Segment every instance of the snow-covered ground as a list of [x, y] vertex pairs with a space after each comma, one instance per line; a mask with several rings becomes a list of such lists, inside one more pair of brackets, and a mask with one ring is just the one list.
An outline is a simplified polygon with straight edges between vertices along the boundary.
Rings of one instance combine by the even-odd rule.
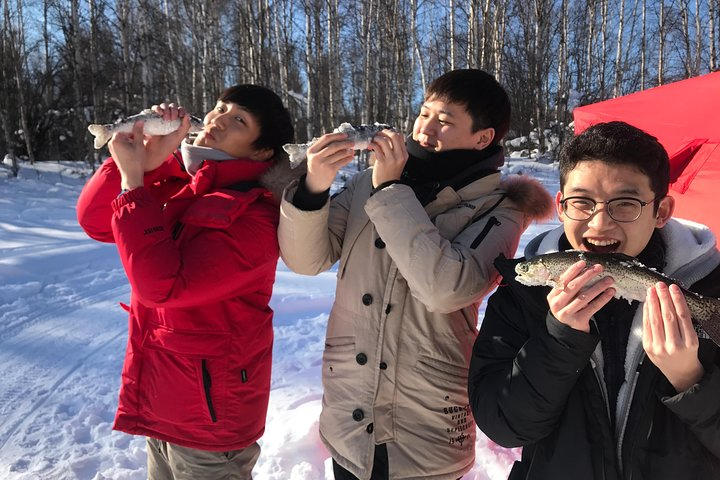
[[[91, 479], [146, 479], [145, 439], [111, 431], [126, 340], [126, 313], [117, 304], [128, 301], [129, 289], [114, 246], [91, 241], [77, 225], [74, 206], [86, 174], [79, 162], [43, 162], [32, 168], [23, 165], [19, 178], [5, 178], [7, 171], [0, 167], [0, 362], [3, 372], [0, 388], [0, 479]], [[320, 371], [326, 321], [334, 297], [335, 271], [327, 272], [316, 277], [298, 277], [280, 261], [271, 307], [275, 310], [275, 337], [272, 387], [266, 432], [261, 441], [262, 453], [253, 475], [258, 480], [320, 480], [332, 478], [329, 454], [320, 441], [317, 426], [322, 394]], [[478, 433], [476, 465], [464, 480], [504, 479], [519, 451], [502, 449]], [[558, 187], [557, 168], [513, 158], [508, 160], [507, 172], [521, 172], [539, 178], [553, 195]], [[532, 237], [557, 223], [532, 225], [521, 239], [520, 252]]]

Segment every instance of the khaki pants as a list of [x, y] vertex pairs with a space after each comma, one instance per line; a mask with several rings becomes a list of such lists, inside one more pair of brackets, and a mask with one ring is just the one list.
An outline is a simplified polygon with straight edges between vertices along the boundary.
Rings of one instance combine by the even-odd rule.
[[148, 480], [252, 480], [251, 472], [260, 455], [260, 445], [254, 443], [243, 449], [225, 452], [215, 452], [183, 447], [163, 441], [147, 437], [148, 475]]

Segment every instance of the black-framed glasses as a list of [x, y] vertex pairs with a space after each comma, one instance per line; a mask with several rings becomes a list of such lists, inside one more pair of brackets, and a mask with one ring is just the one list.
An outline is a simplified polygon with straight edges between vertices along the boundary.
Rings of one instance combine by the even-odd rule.
[[571, 196], [560, 201], [564, 213], [568, 218], [578, 221], [583, 221], [592, 217], [596, 210], [598, 204], [605, 204], [607, 213], [614, 221], [627, 223], [635, 221], [641, 216], [643, 207], [655, 201], [655, 199], [645, 202], [633, 197], [620, 197], [604, 201], [596, 201], [591, 198], [579, 196]]

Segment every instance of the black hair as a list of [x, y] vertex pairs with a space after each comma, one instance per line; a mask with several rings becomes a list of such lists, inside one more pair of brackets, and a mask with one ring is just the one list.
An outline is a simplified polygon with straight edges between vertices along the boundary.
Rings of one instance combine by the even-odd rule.
[[240, 84], [228, 88], [220, 94], [218, 101], [237, 104], [245, 108], [257, 119], [260, 126], [260, 133], [253, 146], [259, 149], [269, 148], [273, 149], [273, 157], [277, 157], [282, 151], [282, 145], [293, 142], [294, 136], [294, 129], [291, 117], [288, 111], [284, 106], [279, 96], [271, 90], [262, 86], [251, 84]]
[[651, 188], [656, 195], [655, 208], [659, 206], [659, 201], [667, 195], [668, 191], [670, 171], [669, 158], [665, 149], [655, 137], [636, 127], [622, 121], [615, 121], [593, 125], [566, 143], [561, 150], [559, 158], [560, 182], [560, 188], [563, 189], [569, 173], [582, 161], [595, 160], [616, 165], [626, 165], [635, 169], [649, 178]]
[[509, 130], [511, 111], [511, 106], [509, 98], [505, 90], [491, 74], [478, 69], [460, 69], [450, 71], [435, 79], [427, 88], [425, 95], [425, 101], [433, 96], [448, 102], [463, 105], [473, 121], [472, 128], [473, 133], [486, 128], [493, 128], [495, 133], [492, 143], [497, 145]]

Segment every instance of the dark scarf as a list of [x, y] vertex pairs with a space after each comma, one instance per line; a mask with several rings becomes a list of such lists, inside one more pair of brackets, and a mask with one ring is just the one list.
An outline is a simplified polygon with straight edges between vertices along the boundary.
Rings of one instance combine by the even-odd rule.
[[431, 152], [423, 148], [409, 136], [406, 140], [409, 157], [401, 177], [403, 183], [411, 187], [422, 204], [426, 205], [436, 198], [437, 193], [447, 186], [457, 190], [478, 179], [496, 172], [504, 164], [503, 148], [494, 144], [482, 150], [452, 150], [440, 152]]
[[[601, 342], [604, 362], [603, 372], [605, 380], [612, 423], [614, 428], [615, 422], [617, 396], [622, 385], [625, 380], [625, 361], [628, 339], [633, 319], [640, 302], [634, 301], [629, 305], [625, 299], [612, 298], [595, 316]], [[665, 249], [658, 229], [655, 229], [646, 247], [637, 257], [640, 262], [659, 271], [663, 271], [665, 264]], [[572, 248], [563, 233], [559, 243], [560, 250], [567, 250]]]

